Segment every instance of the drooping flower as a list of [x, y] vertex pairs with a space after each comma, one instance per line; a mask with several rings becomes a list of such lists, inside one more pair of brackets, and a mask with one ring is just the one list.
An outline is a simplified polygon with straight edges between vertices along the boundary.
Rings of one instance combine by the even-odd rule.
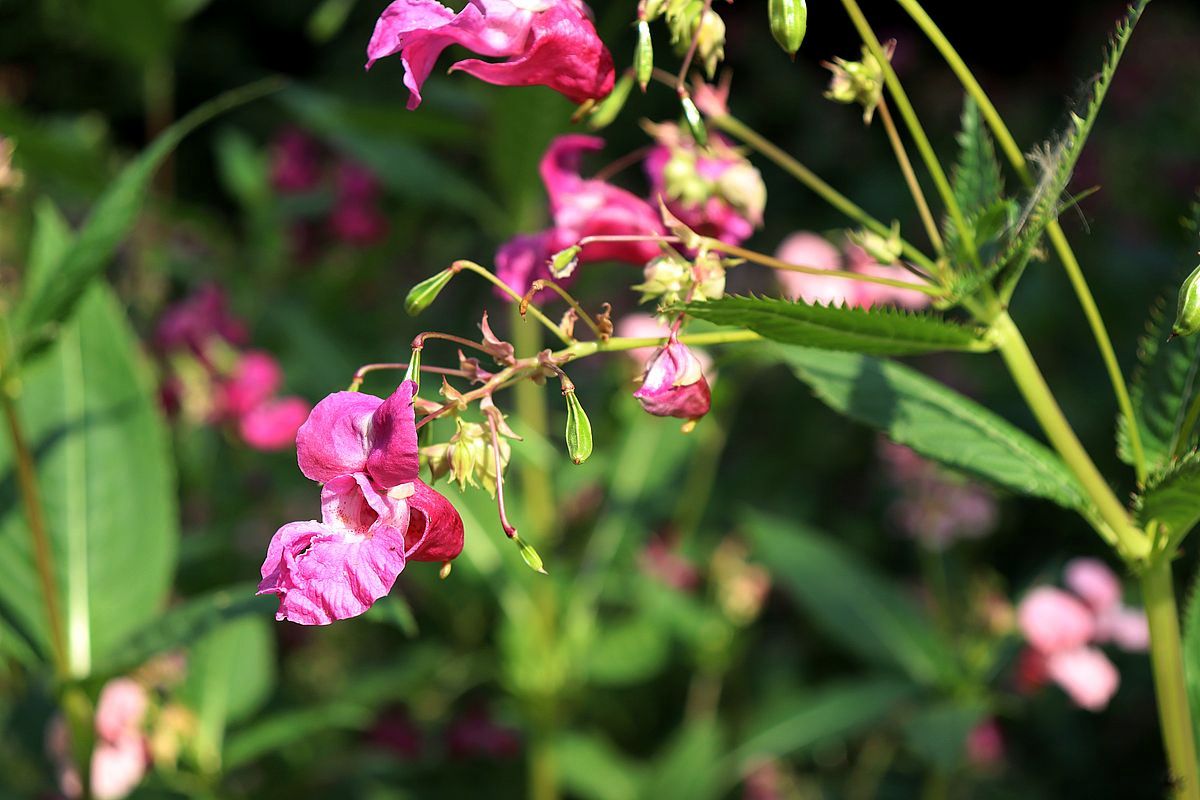
[[261, 572], [259, 594], [274, 593], [281, 597], [277, 619], [318, 626], [361, 614], [389, 591], [408, 560], [445, 561], [457, 557], [463, 546], [463, 522], [448, 500], [417, 478], [419, 462], [413, 401], [415, 383], [405, 380], [387, 400], [356, 392], [339, 392], [326, 397], [314, 409], [296, 435], [298, 463], [303, 475], [322, 484], [322, 520], [284, 524], [272, 539]]
[[443, 50], [456, 43], [484, 57], [506, 59], [495, 62], [472, 59], [455, 62], [450, 71], [462, 71], [490, 83], [509, 86], [547, 85], [577, 103], [605, 97], [612, 89], [615, 79], [612, 57], [598, 35], [582, 0], [472, 0], [457, 14], [436, 0], [394, 0], [380, 16], [367, 49], [368, 69], [379, 59], [399, 53], [405, 71], [404, 82], [410, 93], [408, 108], [413, 109], [420, 105], [422, 87]]
[[695, 354], [672, 334], [667, 343], [656, 350], [647, 363], [641, 386], [634, 394], [645, 410], [654, 416], [669, 416], [695, 421], [707, 414], [711, 405], [711, 392], [700, 362]]
[[699, 234], [735, 244], [745, 241], [761, 223], [766, 201], [766, 190], [760, 173], [725, 138], [715, 135], [710, 136], [709, 147], [702, 151], [678, 125], [667, 123], [653, 126], [652, 131], [658, 143], [647, 156], [644, 166], [651, 185], [651, 196], [663, 198], [671, 212], [686, 225]]

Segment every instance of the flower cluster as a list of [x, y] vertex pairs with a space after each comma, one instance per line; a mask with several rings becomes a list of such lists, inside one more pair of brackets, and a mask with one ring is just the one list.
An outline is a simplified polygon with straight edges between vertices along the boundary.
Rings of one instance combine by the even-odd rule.
[[1097, 711], [1105, 708], [1119, 686], [1119, 674], [1116, 667], [1095, 645], [1110, 643], [1130, 652], [1146, 651], [1149, 643], [1149, 631], [1144, 611], [1123, 605], [1121, 581], [1106, 565], [1096, 559], [1080, 558], [1067, 563], [1064, 572], [1064, 582], [1070, 592], [1048, 586], [1038, 587], [1027, 594], [1018, 607], [1018, 625], [1028, 645], [1021, 658], [1018, 678], [1021, 689], [1033, 690], [1049, 679], [1056, 683], [1082, 708]]
[[160, 391], [167, 409], [193, 423], [226, 425], [251, 447], [262, 450], [276, 450], [288, 447], [309, 410], [309, 404], [297, 396], [277, 396], [283, 381], [283, 373], [277, 361], [267, 352], [242, 349], [248, 337], [244, 325], [230, 314], [223, 292], [210, 283], [165, 312], [157, 326], [154, 341], [167, 372]]
[[398, 54], [405, 70], [404, 83], [410, 92], [407, 108], [414, 109], [422, 102], [421, 90], [443, 50], [455, 43], [484, 57], [505, 59], [496, 63], [473, 58], [456, 62], [450, 71], [462, 71], [488, 83], [510, 86], [546, 85], [577, 103], [600, 99], [612, 92], [615, 76], [611, 55], [598, 36], [586, 5], [580, 0], [471, 0], [458, 14], [435, 0], [394, 0], [380, 16], [367, 49], [368, 69], [379, 59]]
[[463, 522], [449, 501], [418, 478], [419, 462], [414, 406], [415, 382], [405, 380], [387, 400], [360, 392], [340, 392], [327, 396], [313, 410], [296, 435], [299, 468], [306, 477], [321, 484], [322, 520], [287, 523], [274, 534], [262, 567], [259, 594], [277, 594], [281, 600], [277, 618], [307, 625], [321, 625], [362, 614], [390, 590], [408, 560], [448, 562], [458, 556], [463, 546]]
[[[876, 305], [892, 304], [903, 308], [918, 309], [927, 306], [931, 300], [928, 295], [911, 290], [839, 277], [784, 271], [779, 271], [777, 275], [783, 289], [790, 297], [810, 303], [843, 304], [852, 307], [869, 308]], [[873, 258], [860, 246], [849, 243], [842, 252], [822, 236], [809, 232], [798, 232], [792, 234], [782, 242], [775, 256], [780, 260], [801, 266], [826, 270], [844, 269], [859, 274], [899, 280], [911, 279], [911, 275], [904, 268], [894, 264], [881, 264]]]

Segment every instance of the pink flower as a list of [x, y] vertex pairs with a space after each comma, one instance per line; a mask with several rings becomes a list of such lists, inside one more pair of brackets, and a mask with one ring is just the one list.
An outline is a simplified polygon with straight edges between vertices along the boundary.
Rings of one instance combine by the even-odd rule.
[[367, 49], [369, 70], [376, 60], [399, 53], [405, 70], [404, 84], [410, 91], [408, 109], [415, 109], [421, 102], [421, 90], [443, 49], [456, 43], [482, 56], [507, 59], [494, 63], [475, 59], [459, 61], [449, 69], [463, 71], [489, 83], [511, 86], [547, 85], [577, 103], [608, 96], [615, 79], [612, 57], [597, 35], [585, 5], [579, 0], [472, 0], [457, 14], [436, 0], [394, 0], [380, 16]]
[[159, 351], [166, 353], [182, 350], [188, 350], [203, 358], [210, 341], [216, 337], [232, 344], [241, 344], [246, 338], [245, 326], [229, 313], [224, 292], [217, 285], [209, 283], [199, 288], [192, 295], [168, 309], [159, 321], [155, 334], [155, 344]]
[[1025, 596], [1018, 608], [1018, 624], [1026, 640], [1036, 649], [1045, 654], [1067, 651], [1082, 647], [1092, 639], [1095, 631], [1094, 619], [1088, 608], [1072, 595], [1053, 587], [1038, 587]]
[[1116, 668], [1102, 652], [1094, 648], [1083, 646], [1047, 655], [1046, 664], [1048, 674], [1071, 698], [1076, 704], [1087, 710], [1098, 711], [1105, 708], [1119, 686], [1119, 674]]
[[980, 722], [969, 732], [966, 743], [966, 752], [968, 761], [975, 767], [984, 769], [996, 766], [1003, 761], [1005, 754], [1005, 744], [1003, 734], [995, 718], [990, 717]]
[[99, 741], [92, 754], [91, 765], [91, 796], [97, 800], [120, 800], [130, 794], [144, 778], [149, 762], [145, 740], [138, 734], [124, 736], [114, 741]]
[[297, 432], [309, 415], [311, 408], [308, 402], [298, 397], [284, 397], [265, 401], [243, 414], [238, 421], [238, 432], [243, 441], [252, 448], [265, 451], [282, 450], [295, 442]]
[[241, 417], [263, 404], [274, 395], [282, 383], [283, 377], [282, 370], [273, 356], [263, 351], [251, 351], [244, 354], [238, 362], [231, 377], [221, 388], [219, 406], [220, 415], [235, 418]]
[[[815, 275], [779, 270], [777, 276], [784, 290], [790, 297], [810, 303], [830, 304], [869, 308], [875, 305], [890, 304], [909, 309], [928, 307], [930, 297], [921, 292], [834, 276]], [[800, 232], [786, 237], [775, 254], [778, 259], [797, 265], [830, 270], [844, 269], [856, 273], [916, 283], [917, 279], [900, 265], [881, 265], [871, 259], [861, 247], [852, 244], [846, 249], [844, 266], [842, 254], [824, 238], [812, 233]]]
[[271, 183], [277, 191], [288, 194], [304, 192], [313, 189], [321, 180], [320, 148], [314, 139], [302, 131], [290, 128], [282, 131], [278, 134], [270, 149], [270, 157]]
[[[930, 296], [923, 293], [879, 284], [856, 282], [858, 286], [858, 304], [867, 309], [875, 305], [890, 304], [903, 308], [914, 310], [928, 307], [931, 301]], [[847, 250], [848, 269], [861, 274], [897, 280], [916, 282], [916, 278], [901, 266], [880, 264], [870, 257], [863, 248], [852, 244]]]
[[[495, 256], [495, 269], [497, 277], [518, 292], [524, 294], [536, 279], [552, 279], [549, 269], [549, 260], [552, 255], [550, 248], [551, 230], [535, 234], [519, 234], [500, 247]], [[545, 295], [553, 290], [546, 289], [538, 295]], [[507, 295], [496, 291], [506, 299], [512, 300]]]
[[1120, 603], [1123, 593], [1120, 578], [1100, 560], [1093, 558], [1076, 558], [1068, 562], [1064, 569], [1064, 584], [1086, 602], [1097, 613], [1116, 606]]
[[[635, 312], [622, 316], [616, 326], [616, 336], [623, 338], [649, 338], [668, 339], [670, 335], [670, 326], [664, 323], [654, 316], [646, 313]], [[658, 348], [653, 346], [645, 346], [624, 351], [640, 368], [644, 366]], [[707, 375], [712, 372], [712, 359], [704, 350], [693, 350], [692, 353], [700, 363], [702, 371]]]
[[96, 733], [103, 739], [114, 742], [128, 735], [138, 733], [149, 706], [149, 699], [145, 688], [135, 680], [123, 677], [114, 679], [105, 684], [98, 699], [95, 720]]
[[1111, 642], [1127, 652], [1146, 652], [1150, 644], [1150, 635], [1147, 618], [1143, 609], [1126, 607], [1118, 605], [1107, 609], [1099, 613], [1096, 618], [1096, 630], [1095, 641], [1102, 643]]
[[641, 386], [634, 394], [646, 411], [655, 416], [671, 416], [695, 421], [708, 413], [711, 403], [711, 393], [698, 358], [672, 334], [667, 344], [657, 349], [647, 363]]
[[647, 543], [638, 557], [638, 563], [642, 572], [669, 587], [682, 592], [694, 591], [700, 582], [700, 575], [694, 564], [673, 546], [661, 537], [654, 537]]
[[335, 203], [329, 218], [330, 229], [338, 239], [351, 246], [362, 247], [376, 243], [386, 237], [389, 225], [386, 218], [379, 208], [380, 186], [374, 174], [366, 168], [346, 161], [338, 167]]
[[944, 472], [935, 464], [920, 457], [909, 448], [881, 439], [879, 452], [889, 478], [903, 493], [891, 506], [890, 512], [900, 528], [907, 534], [933, 550], [943, 550], [958, 540], [983, 538], [994, 529], [998, 516], [995, 499], [985, 487], [959, 480]]
[[446, 561], [460, 554], [463, 542], [463, 522], [448, 500], [418, 479], [419, 461], [413, 402], [415, 383], [405, 380], [387, 400], [355, 392], [339, 392], [326, 397], [314, 409], [296, 435], [298, 465], [305, 476], [322, 484], [322, 521], [292, 522], [280, 528], [272, 539], [261, 572], [259, 594], [274, 593], [281, 597], [277, 618], [308, 625], [322, 625], [361, 614], [389, 591], [408, 560]]

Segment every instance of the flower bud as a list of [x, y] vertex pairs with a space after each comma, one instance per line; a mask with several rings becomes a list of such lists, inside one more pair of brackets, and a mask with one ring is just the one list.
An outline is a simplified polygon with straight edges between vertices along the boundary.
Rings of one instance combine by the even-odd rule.
[[696, 52], [698, 57], [704, 65], [707, 76], [711, 79], [715, 72], [717, 64], [724, 59], [724, 51], [726, 32], [726, 27], [721, 17], [709, 8], [700, 16], [698, 30], [696, 34], [697, 48]]
[[711, 405], [711, 393], [700, 363], [695, 354], [672, 335], [668, 342], [653, 353], [647, 364], [641, 387], [634, 394], [645, 410], [654, 416], [669, 416], [695, 421], [707, 414]]
[[593, 447], [592, 431], [589, 420], [573, 389], [564, 392], [567, 408], [567, 421], [565, 435], [567, 448], [569, 456], [575, 465], [581, 464], [591, 455]]
[[587, 118], [587, 125], [591, 130], [596, 131], [605, 128], [613, 122], [623, 108], [631, 92], [634, 79], [633, 75], [627, 73], [618, 80], [609, 96], [595, 106]]
[[652, 75], [654, 64], [653, 44], [647, 19], [643, 19], [638, 22], [638, 38], [634, 58], [636, 76], [641, 92], [645, 92]]
[[701, 113], [689, 95], [684, 95], [680, 98], [685, 120], [695, 142], [701, 147], [706, 147], [708, 143], [708, 134]]
[[[873, 54], [868, 47], [864, 46], [862, 60], [855, 62], [839, 58], [835, 58], [833, 63], [823, 65], [833, 73], [829, 88], [825, 94], [825, 98], [841, 103], [858, 103], [864, 107], [863, 121], [869, 124], [881, 99], [884, 85], [884, 66]], [[884, 54], [889, 61], [895, 49], [895, 41], [890, 41], [884, 47]]]
[[414, 285], [408, 294], [404, 304], [406, 312], [412, 316], [417, 316], [430, 306], [454, 275], [454, 271], [448, 268]]
[[898, 222], [894, 222], [887, 238], [869, 230], [852, 231], [848, 235], [849, 240], [863, 249], [871, 259], [880, 264], [885, 265], [895, 264], [901, 257], [903, 249]]
[[725, 296], [726, 274], [723, 262], [719, 256], [713, 253], [705, 252], [698, 255], [691, 269], [691, 277], [693, 284], [693, 290], [690, 298], [692, 302], [701, 302]]
[[1178, 336], [1188, 336], [1200, 331], [1200, 267], [1197, 267], [1184, 281], [1179, 291], [1177, 313], [1176, 319], [1172, 328], [1171, 338]]
[[673, 305], [681, 301], [692, 282], [691, 265], [677, 254], [659, 256], [647, 263], [644, 269], [644, 283], [632, 287], [642, 292], [641, 303], [660, 298], [663, 305]]
[[551, 258], [549, 269], [553, 277], [557, 279], [563, 279], [568, 277], [572, 274], [579, 263], [579, 255], [582, 248], [578, 245], [574, 245], [554, 254]]
[[768, 7], [770, 27], [773, 37], [784, 51], [794, 58], [805, 36], [807, 23], [807, 9], [805, 0], [769, 0]]

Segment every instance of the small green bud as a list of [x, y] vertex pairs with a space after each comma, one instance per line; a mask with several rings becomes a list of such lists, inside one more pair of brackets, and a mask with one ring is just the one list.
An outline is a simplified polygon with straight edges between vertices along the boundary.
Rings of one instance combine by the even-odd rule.
[[847, 237], [852, 243], [858, 245], [876, 262], [883, 265], [891, 265], [896, 263], [900, 258], [903, 252], [903, 245], [898, 221], [894, 221], [887, 237], [866, 229], [850, 232]]
[[542, 574], [548, 574], [544, 567], [544, 562], [534, 547], [523, 540], [518, 535], [514, 534], [512, 538], [514, 542], [518, 547], [522, 558], [529, 567], [535, 571]]
[[406, 371], [404, 380], [410, 380], [414, 382], [416, 386], [416, 391], [420, 390], [421, 362], [422, 348], [417, 348], [412, 350], [408, 367]]
[[695, 142], [701, 147], [708, 147], [708, 133], [701, 113], [689, 95], [682, 95], [681, 102], [685, 120]]
[[590, 422], [573, 389], [564, 392], [567, 406], [567, 421], [565, 435], [568, 453], [572, 461], [576, 464], [581, 464], [591, 455], [593, 448], [593, 440]]
[[770, 27], [773, 37], [784, 51], [794, 58], [805, 36], [807, 24], [807, 9], [805, 0], [769, 0], [768, 5]]
[[1189, 336], [1200, 331], [1200, 267], [1197, 267], [1184, 281], [1179, 291], [1177, 315], [1171, 333], [1171, 338], [1178, 336]]
[[417, 316], [428, 308], [455, 274], [452, 269], [447, 268], [415, 285], [408, 294], [404, 304], [406, 312], [412, 316]]
[[587, 125], [591, 130], [596, 131], [605, 128], [615, 120], [624, 106], [631, 92], [634, 79], [632, 73], [626, 73], [616, 83], [612, 92], [593, 109], [587, 120]]
[[637, 80], [641, 91], [645, 92], [652, 75], [654, 64], [653, 44], [648, 21], [643, 19], [638, 22], [638, 38], [635, 53], [634, 63]]
[[550, 263], [550, 272], [554, 278], [559, 279], [568, 277], [573, 273], [579, 262], [579, 255], [582, 248], [577, 244], [553, 254]]

